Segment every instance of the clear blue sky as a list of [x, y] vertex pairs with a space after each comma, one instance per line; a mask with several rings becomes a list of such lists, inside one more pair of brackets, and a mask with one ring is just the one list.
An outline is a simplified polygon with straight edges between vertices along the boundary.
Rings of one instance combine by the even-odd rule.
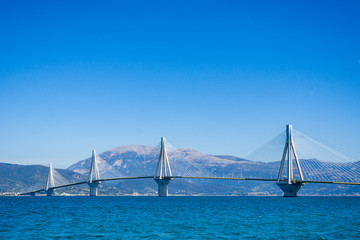
[[0, 162], [28, 164], [36, 163], [45, 164], [52, 162], [55, 167], [64, 167], [90, 156], [92, 148], [101, 152], [117, 146], [135, 144], [156, 145], [164, 135], [175, 147], [190, 147], [209, 154], [228, 154], [240, 157], [284, 130], [286, 124], [292, 123], [294, 128], [353, 157], [360, 158], [360, 1], [134, 1], [127, 1], [1, 1], [0, 9]]

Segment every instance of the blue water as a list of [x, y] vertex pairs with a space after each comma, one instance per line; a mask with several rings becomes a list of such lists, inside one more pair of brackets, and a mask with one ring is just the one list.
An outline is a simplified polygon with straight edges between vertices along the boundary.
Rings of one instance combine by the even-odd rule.
[[166, 198], [150, 197], [6, 197], [0, 197], [0, 239], [360, 239], [360, 198], [352, 197], [303, 197], [293, 198], [271, 197], [170, 197]]

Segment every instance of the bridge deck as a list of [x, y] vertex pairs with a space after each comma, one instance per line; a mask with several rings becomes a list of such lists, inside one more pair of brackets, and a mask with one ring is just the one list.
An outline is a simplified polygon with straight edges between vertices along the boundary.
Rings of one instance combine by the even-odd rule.
[[[277, 180], [278, 179], [273, 179], [251, 178], [245, 178], [223, 177], [211, 177], [191, 176], [174, 176], [170, 177], [165, 178], [180, 179], [204, 179], [225, 180], [233, 180], [254, 181], [269, 181], [276, 182]], [[304, 183], [304, 184], [308, 183], [329, 184], [355, 185], [360, 185], [360, 183], [358, 182], [339, 182], [323, 181], [301, 180], [294, 180], [294, 182], [299, 183]], [[124, 177], [112, 178], [102, 179], [94, 181], [92, 182], [101, 182], [112, 181], [121, 180], [142, 179], [152, 179], [155, 177], [153, 176], [134, 176], [132, 177]], [[88, 182], [86, 181], [80, 181], [82, 182], [71, 183], [54, 187], [48, 189], [57, 189], [72, 186], [78, 185], [85, 184]], [[45, 189], [40, 189], [38, 190], [32, 191], [30, 192], [22, 193], [19, 195], [29, 195], [33, 193], [45, 192], [47, 190]]]

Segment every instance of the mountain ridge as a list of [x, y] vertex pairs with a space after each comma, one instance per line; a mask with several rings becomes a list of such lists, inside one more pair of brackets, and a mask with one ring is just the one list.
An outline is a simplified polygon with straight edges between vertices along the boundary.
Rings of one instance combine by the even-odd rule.
[[[280, 161], [267, 163], [253, 161], [229, 155], [208, 155], [193, 149], [185, 148], [183, 149], [169, 149], [168, 154], [173, 176], [194, 176], [256, 178], [277, 179]], [[131, 145], [112, 148], [97, 155], [99, 160], [99, 166], [101, 178], [123, 177], [130, 176], [154, 176], [160, 148], [141, 145]], [[280, 196], [282, 192], [274, 182], [244, 181], [181, 179], [174, 179], [169, 186], [169, 193], [175, 195], [275, 195]], [[47, 176], [48, 167], [39, 165], [25, 165], [0, 163], [0, 173], [3, 177], [0, 182], [0, 192], [8, 191], [17, 192], [44, 188]], [[151, 179], [145, 180], [125, 180], [101, 183], [99, 193], [107, 195], [156, 195], [158, 185]], [[333, 194], [338, 195], [345, 194], [350, 195], [359, 194], [360, 190], [359, 186], [325, 185], [306, 184], [299, 193], [299, 195], [326, 195]], [[66, 169], [57, 169], [70, 182], [85, 181], [90, 168], [91, 158], [87, 158], [71, 165]], [[86, 184], [78, 187], [60, 189], [56, 192], [87, 193], [88, 189]]]
[[[229, 155], [208, 155], [200, 152], [194, 149], [185, 148], [183, 149], [172, 149], [168, 150], [168, 156], [173, 176], [198, 176], [221, 177], [259, 178], [272, 179], [276, 179], [279, 171], [280, 161], [272, 162], [263, 162], [253, 161]], [[154, 176], [160, 148], [141, 145], [132, 145], [113, 148], [98, 155], [102, 162], [105, 162], [121, 176]], [[192, 189], [192, 194], [201, 194], [203, 186], [213, 186], [214, 191], [208, 188], [205, 194], [214, 195], [218, 194], [223, 195], [231, 194], [228, 188], [233, 189], [233, 193], [237, 195], [262, 193], [265, 195], [280, 195], [281, 193], [275, 183], [257, 182], [243, 182], [239, 181], [235, 182], [221, 182], [221, 180], [183, 180], [175, 179], [169, 188], [170, 193], [178, 194], [183, 190]], [[354, 190], [359, 192], [359, 188], [351, 186], [336, 186], [322, 185], [317, 189], [308, 184], [302, 189], [302, 193], [327, 195], [332, 192], [338, 194], [349, 192], [352, 194]], [[91, 158], [88, 158], [71, 165], [68, 169], [76, 172], [87, 173], [90, 166]], [[180, 181], [183, 189], [177, 188], [176, 183]], [[105, 166], [100, 163], [100, 171]], [[189, 184], [197, 184], [197, 187], [191, 186]], [[310, 162], [309, 164], [317, 165]], [[140, 187], [137, 189], [141, 192]]]

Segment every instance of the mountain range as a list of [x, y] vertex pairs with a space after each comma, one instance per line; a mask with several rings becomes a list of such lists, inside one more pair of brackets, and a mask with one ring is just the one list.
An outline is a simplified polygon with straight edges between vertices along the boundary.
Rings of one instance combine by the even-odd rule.
[[[270, 178], [274, 180], [277, 176], [280, 162], [272, 162], [268, 163], [251, 161], [233, 156], [215, 155], [208, 155], [192, 149], [168, 149], [168, 156], [173, 176], [202, 176], [225, 177]], [[111, 149], [97, 155], [99, 169], [101, 178], [107, 178], [133, 176], [154, 176], [159, 152], [159, 148], [140, 145], [130, 145]], [[178, 195], [282, 195], [281, 191], [274, 182], [219, 180], [175, 179], [169, 184], [169, 194]], [[43, 188], [46, 182], [48, 167], [37, 165], [26, 166], [0, 163], [0, 192], [19, 192]], [[139, 180], [124, 180], [108, 182], [104, 182], [100, 185], [99, 194], [110, 195], [156, 195], [158, 185], [151, 179], [143, 179]], [[325, 184], [307, 184], [300, 190], [299, 195], [358, 195], [360, 191], [360, 186], [331, 185]], [[65, 169], [58, 169], [59, 173], [69, 182], [74, 182], [86, 179], [90, 168], [91, 157], [78, 162]], [[57, 190], [58, 193], [87, 193], [89, 187], [85, 185]], [[307, 160], [309, 165], [318, 166], [315, 161]], [[317, 171], [321, 171], [320, 167]]]

